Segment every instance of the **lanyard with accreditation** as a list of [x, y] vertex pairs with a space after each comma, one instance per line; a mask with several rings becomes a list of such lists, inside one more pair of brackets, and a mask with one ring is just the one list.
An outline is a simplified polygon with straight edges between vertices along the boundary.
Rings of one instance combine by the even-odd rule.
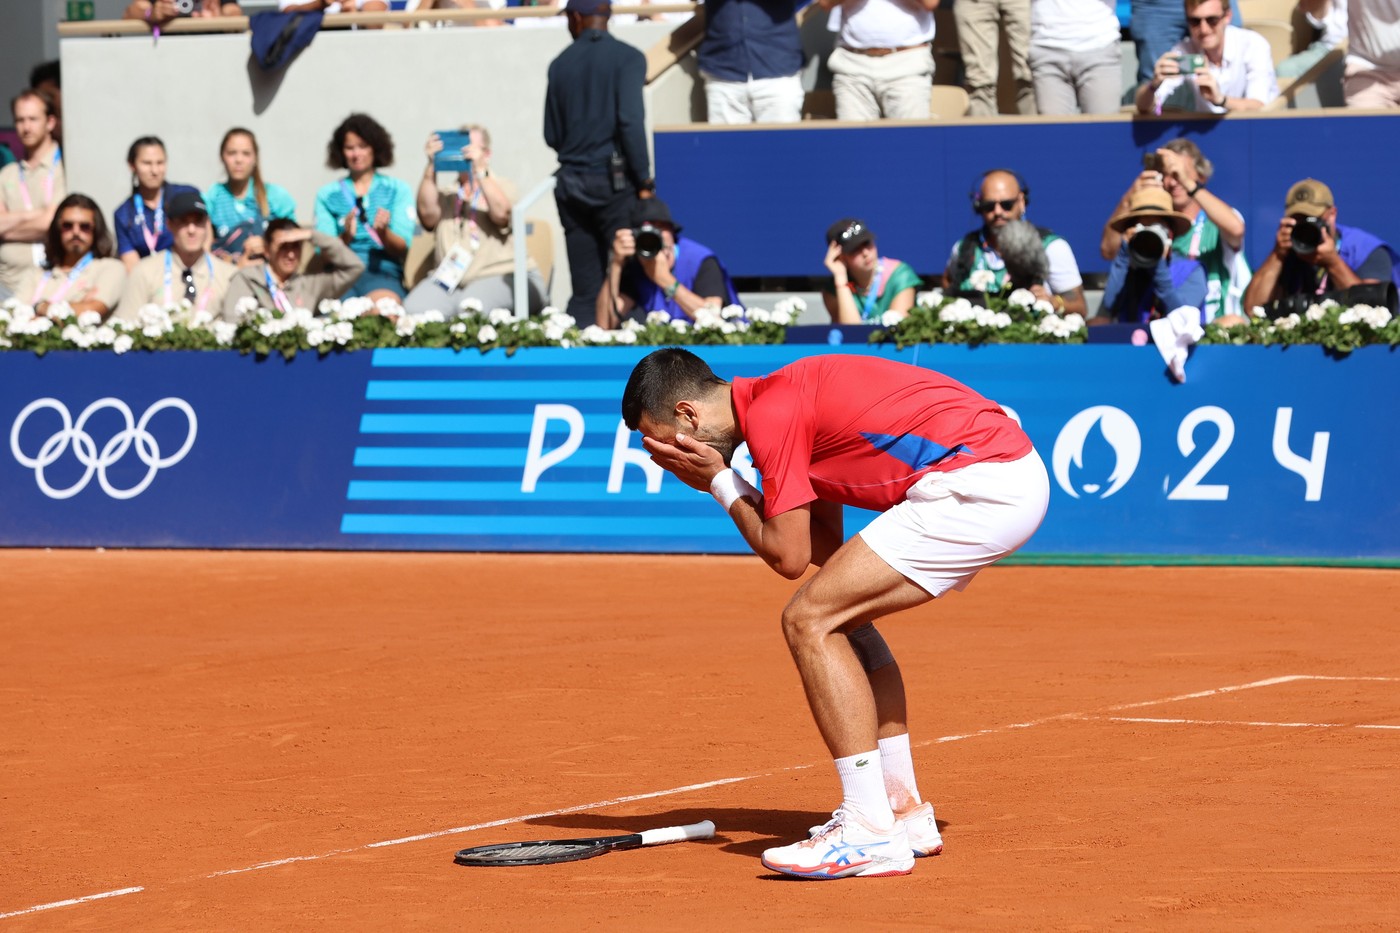
[[[67, 275], [66, 279], [54, 293], [47, 300], [50, 305], [59, 304], [68, 293], [81, 275], [91, 263], [94, 256], [89, 252], [73, 267]], [[53, 270], [48, 270], [38, 284], [30, 301], [31, 306], [38, 304], [45, 287], [53, 277]]]
[[[44, 182], [44, 206], [46, 207], [52, 202], [54, 193], [56, 174], [62, 160], [62, 148], [56, 147], [54, 153], [50, 170]], [[19, 192], [26, 210], [33, 211], [35, 207], [28, 188], [26, 163], [22, 160], [17, 163], [20, 177]]]
[[144, 240], [148, 248], [148, 255], [156, 252], [159, 239], [165, 228], [164, 195], [164, 185], [162, 185], [158, 193], [153, 222], [153, 230], [147, 230], [144, 200], [138, 191], [133, 196], [132, 200], [134, 207], [136, 224], [140, 229]]
[[[207, 306], [214, 289], [215, 279], [215, 270], [210, 254], [204, 253], [208, 275], [208, 283], [195, 308], [196, 312], [203, 312]], [[173, 305], [173, 294], [172, 257], [170, 251], [166, 251], [164, 265], [164, 299], [167, 307]], [[190, 287], [194, 288], [192, 270], [190, 270]]]

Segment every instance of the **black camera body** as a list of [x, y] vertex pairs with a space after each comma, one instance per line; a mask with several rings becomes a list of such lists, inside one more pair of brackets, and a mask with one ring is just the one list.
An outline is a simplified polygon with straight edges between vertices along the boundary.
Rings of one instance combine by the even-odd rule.
[[1303, 315], [1312, 304], [1331, 300], [1344, 306], [1365, 305], [1388, 308], [1393, 315], [1400, 311], [1400, 296], [1394, 282], [1388, 281], [1358, 284], [1347, 289], [1329, 291], [1322, 295], [1299, 293], [1285, 295], [1265, 307], [1266, 316], [1273, 320], [1293, 314]]
[[1295, 217], [1296, 221], [1292, 231], [1292, 250], [1296, 253], [1302, 255], [1309, 255], [1316, 251], [1321, 244], [1324, 235], [1325, 225], [1321, 217], [1305, 216]]
[[645, 222], [632, 230], [637, 257], [644, 259], [653, 259], [666, 248], [660, 229], [649, 222]]
[[1152, 269], [1161, 261], [1165, 254], [1170, 240], [1170, 232], [1160, 224], [1149, 224], [1141, 227], [1134, 231], [1129, 238], [1127, 244], [1130, 269]]

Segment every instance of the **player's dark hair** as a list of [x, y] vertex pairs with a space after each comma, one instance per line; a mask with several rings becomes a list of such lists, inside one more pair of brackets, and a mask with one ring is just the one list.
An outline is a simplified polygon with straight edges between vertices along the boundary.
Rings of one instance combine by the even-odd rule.
[[344, 170], [348, 168], [343, 151], [347, 135], [352, 132], [363, 140], [373, 150], [373, 168], [392, 166], [394, 159], [394, 145], [390, 133], [375, 119], [364, 113], [351, 113], [334, 131], [327, 148], [327, 167]]
[[718, 377], [702, 359], [689, 351], [676, 347], [667, 347], [652, 352], [637, 364], [630, 376], [622, 398], [622, 414], [624, 422], [630, 430], [637, 430], [643, 412], [659, 423], [669, 422], [678, 400], [703, 397], [728, 383]]

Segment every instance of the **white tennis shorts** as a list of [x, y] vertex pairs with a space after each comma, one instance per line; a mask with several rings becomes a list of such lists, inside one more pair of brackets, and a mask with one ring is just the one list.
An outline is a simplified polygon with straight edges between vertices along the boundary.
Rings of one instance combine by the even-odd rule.
[[1017, 461], [977, 463], [954, 471], [929, 473], [909, 490], [904, 500], [880, 515], [859, 533], [866, 544], [891, 567], [936, 598], [950, 589], [963, 590], [980, 570], [1020, 548], [1038, 528], [1048, 507], [1049, 479], [1041, 457], [1034, 451]]

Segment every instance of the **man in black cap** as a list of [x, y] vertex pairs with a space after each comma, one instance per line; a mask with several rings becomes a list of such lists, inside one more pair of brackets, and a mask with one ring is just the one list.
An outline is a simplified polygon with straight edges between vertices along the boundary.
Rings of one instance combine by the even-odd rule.
[[666, 312], [672, 320], [693, 320], [702, 307], [719, 308], [739, 301], [727, 271], [709, 248], [680, 234], [682, 229], [675, 224], [665, 203], [655, 197], [636, 202], [632, 219], [634, 227], [615, 230], [606, 286], [599, 292], [595, 305], [597, 326], [615, 330], [627, 317], [640, 320], [653, 311]]
[[166, 211], [173, 240], [171, 249], [155, 252], [139, 261], [129, 274], [121, 301], [114, 315], [117, 319], [136, 321], [143, 306], [154, 305], [168, 309], [187, 301], [192, 313], [204, 312], [211, 320], [221, 316], [224, 297], [236, 269], [230, 263], [214, 257], [206, 249], [210, 234], [210, 220], [207, 206], [198, 190], [180, 190], [167, 201]]
[[613, 38], [607, 30], [611, 7], [605, 0], [569, 0], [565, 12], [573, 42], [549, 66], [543, 138], [557, 153], [560, 165], [555, 195], [566, 244], [573, 289], [566, 311], [581, 321], [593, 310], [602, 284], [614, 231], [628, 224], [632, 207], [638, 196], [647, 197], [654, 188], [645, 133], [643, 93], [647, 63], [642, 52]]

